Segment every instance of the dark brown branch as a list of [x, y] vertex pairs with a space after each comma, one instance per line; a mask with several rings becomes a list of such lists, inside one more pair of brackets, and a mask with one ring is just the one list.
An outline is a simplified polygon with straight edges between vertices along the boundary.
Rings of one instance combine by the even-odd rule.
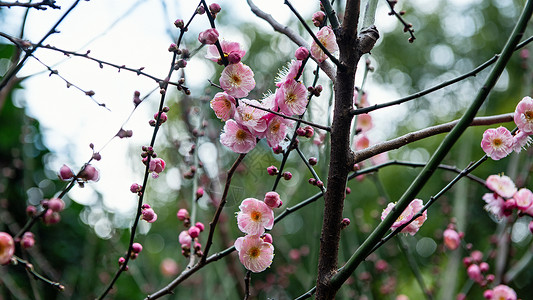
[[60, 9], [62, 7], [55, 5], [56, 0], [42, 0], [44, 1], [33, 3], [30, 2], [24, 3], [18, 1], [12, 2], [8, 2], [0, 1], [0, 7], [5, 7], [9, 8], [14, 7], [20, 7], [33, 8], [39, 10], [45, 10], [48, 8], [56, 9]]

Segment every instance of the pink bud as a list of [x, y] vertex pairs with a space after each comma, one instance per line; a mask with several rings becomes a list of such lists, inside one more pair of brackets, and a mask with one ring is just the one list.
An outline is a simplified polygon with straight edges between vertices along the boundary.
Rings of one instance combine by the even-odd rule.
[[125, 262], [125, 258], [124, 257], [120, 257], [118, 260], [119, 265], [123, 265]]
[[268, 233], [265, 233], [261, 238], [264, 240], [262, 241], [272, 244], [273, 240], [272, 235]]
[[174, 23], [174, 25], [178, 28], [183, 29], [185, 24], [184, 25], [184, 21], [181, 19], [177, 19]]
[[187, 230], [183, 230], [179, 235], [179, 243], [181, 244], [182, 248], [186, 247], [190, 247], [192, 240], [192, 239]]
[[188, 232], [191, 238], [195, 238], [199, 236], [200, 230], [198, 227], [194, 226], [193, 226], [189, 228]]
[[279, 154], [283, 153], [283, 149], [282, 147], [278, 145], [277, 147], [273, 148], [274, 155], [275, 154]]
[[302, 60], [306, 59], [309, 55], [309, 51], [308, 49], [304, 47], [299, 47], [295, 52], [295, 56], [297, 60]]
[[305, 136], [306, 131], [305, 130], [305, 129], [300, 127], [300, 129], [299, 127], [296, 131], [296, 134], [299, 136]]
[[204, 194], [204, 189], [201, 187], [199, 187], [196, 192], [196, 197], [197, 199], [201, 198]]
[[58, 198], [53, 198], [48, 201], [48, 208], [55, 212], [60, 212], [64, 209], [65, 205], [65, 204], [62, 199]]
[[281, 202], [280, 196], [277, 192], [271, 191], [272, 192], [267, 192], [265, 196], [264, 201], [269, 207], [274, 208], [279, 208], [282, 204], [282, 200]]
[[456, 298], [456, 300], [466, 300], [466, 295], [463, 293], [459, 293]]
[[11, 260], [14, 254], [15, 250], [15, 244], [13, 239], [11, 235], [5, 232], [0, 232], [0, 265], [4, 265], [8, 264]]
[[377, 272], [383, 272], [387, 271], [388, 267], [388, 263], [385, 260], [381, 259], [377, 261], [376, 260], [375, 267]]
[[139, 253], [141, 252], [143, 248], [141, 244], [139, 243], [133, 243], [132, 246], [132, 251], [135, 253]]
[[351, 188], [350, 187], [346, 187], [346, 194], [350, 194], [351, 192]]
[[133, 183], [130, 187], [130, 191], [133, 193], [137, 193], [141, 191], [142, 189], [142, 185], [136, 184], [138, 183]]
[[319, 27], [323, 24], [325, 17], [325, 13], [321, 11], [320, 11], [313, 13], [312, 20], [313, 24], [317, 27]]
[[493, 291], [491, 290], [486, 290], [485, 292], [484, 290], [483, 297], [486, 299], [492, 299], [493, 295]]
[[26, 207], [26, 211], [27, 215], [31, 217], [35, 215], [37, 211], [37, 210], [35, 206], [30, 205]]
[[314, 178], [309, 178], [308, 182], [312, 185], [316, 185], [317, 184], [317, 180]]
[[350, 223], [350, 219], [348, 218], [343, 218], [343, 220], [341, 222], [341, 229], [343, 229], [347, 227], [347, 225], [348, 227]]
[[242, 58], [241, 54], [237, 52], [233, 52], [229, 53], [227, 58], [229, 63], [232, 64], [236, 64], [240, 62]]
[[74, 177], [73, 171], [68, 166], [64, 164], [60, 169], [59, 172], [59, 176], [61, 180], [65, 181]]
[[312, 166], [316, 165], [318, 161], [316, 157], [310, 157], [308, 160], [309, 164]]
[[200, 222], [198, 222], [194, 225], [198, 228], [199, 228], [200, 232], [203, 232], [205, 228], [204, 224]]
[[529, 226], [528, 226], [531, 233], [533, 234], [533, 222], [532, 220], [529, 224]]
[[288, 172], [284, 172], [283, 174], [283, 178], [286, 180], [290, 180], [292, 178], [292, 174], [291, 173], [287, 171]]
[[59, 222], [61, 218], [59, 214], [60, 213], [55, 212], [50, 209], [48, 209], [45, 213], [43, 217], [43, 222], [47, 225], [55, 224]]
[[89, 164], [88, 163], [80, 173], [78, 177], [86, 181], [98, 181], [99, 177], [99, 173], [97, 169], [93, 166]]
[[216, 3], [213, 3], [209, 5], [209, 11], [210, 9], [211, 13], [216, 14], [220, 12], [221, 10], [221, 9], [220, 5]]
[[153, 209], [151, 208], [147, 208], [142, 211], [142, 219], [149, 223], [152, 223], [156, 221], [157, 219], [157, 215]]
[[476, 263], [480, 263], [482, 261], [483, 257], [483, 253], [481, 251], [477, 250], [473, 251], [472, 250], [471, 256], [474, 262]]
[[22, 248], [27, 249], [28, 249], [34, 246], [35, 242], [33, 233], [29, 232], [25, 232], [22, 237], [21, 241], [20, 242]]
[[305, 130], [305, 134], [304, 136], [308, 138], [311, 138], [313, 136], [314, 132], [314, 131], [313, 127], [309, 126], [305, 126], [304, 128]]
[[267, 171], [270, 176], [273, 176], [278, 174], [278, 169], [274, 166], [269, 166], [271, 167], [267, 167]]
[[188, 209], [181, 208], [183, 209], [179, 209], [177, 213], [177, 218], [182, 221], [189, 218], [189, 214], [187, 210]]
[[485, 262], [481, 262], [479, 265], [480, 269], [480, 271], [484, 273], [488, 271], [489, 269], [489, 264]]
[[300, 259], [300, 253], [298, 249], [291, 249], [289, 252], [289, 258], [293, 260], [297, 260]]
[[150, 160], [149, 167], [149, 172], [151, 172], [153, 178], [158, 178], [160, 173], [165, 169], [165, 166], [166, 164], [164, 160], [160, 158], [154, 158]]
[[453, 229], [448, 228], [444, 231], [443, 235], [444, 239], [444, 243], [447, 248], [451, 250], [453, 250], [457, 249], [460, 243], [460, 237], [458, 233]]
[[210, 28], [200, 33], [198, 39], [200, 43], [205, 44], [211, 45], [214, 44], [218, 40], [219, 34], [217, 30], [213, 28]]
[[479, 267], [477, 264], [473, 264], [469, 266], [467, 270], [467, 275], [468, 273], [469, 278], [478, 283], [480, 283], [484, 280], [483, 279], [480, 268]]

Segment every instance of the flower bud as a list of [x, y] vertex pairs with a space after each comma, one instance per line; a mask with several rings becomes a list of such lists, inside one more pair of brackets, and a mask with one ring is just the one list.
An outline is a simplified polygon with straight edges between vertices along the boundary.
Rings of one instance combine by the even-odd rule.
[[198, 227], [194, 226], [193, 226], [189, 228], [188, 232], [191, 238], [195, 238], [199, 236], [200, 230]]
[[99, 173], [97, 169], [93, 166], [89, 164], [88, 163], [80, 173], [78, 177], [86, 181], [98, 181], [99, 177]]
[[187, 210], [188, 209], [181, 208], [183, 209], [179, 209], [177, 213], [177, 218], [182, 221], [189, 218], [189, 214]]
[[218, 39], [219, 35], [218, 31], [214, 28], [210, 28], [200, 33], [198, 39], [200, 43], [210, 45], [215, 44]]
[[321, 11], [317, 11], [319, 12], [315, 12], [312, 17], [312, 21], [315, 27], [321, 27], [324, 21], [325, 17], [325, 13]]
[[33, 233], [29, 232], [25, 232], [22, 237], [20, 244], [22, 248], [27, 249], [31, 248], [34, 246], [35, 242]]
[[130, 191], [133, 193], [137, 193], [141, 191], [142, 189], [142, 185], [136, 184], [138, 183], [133, 183], [130, 187]]
[[221, 9], [220, 5], [216, 3], [213, 3], [209, 5], [209, 9], [212, 14], [216, 14], [220, 12], [221, 10]]
[[133, 243], [132, 246], [132, 251], [135, 253], [139, 253], [141, 252], [143, 248], [141, 244], [139, 243]]
[[267, 167], [267, 173], [271, 176], [277, 175], [278, 173], [278, 169], [274, 166], [269, 166], [271, 167]]
[[341, 222], [341, 229], [343, 229], [347, 227], [347, 225], [348, 227], [350, 223], [350, 219], [348, 218], [343, 218], [343, 220]]
[[0, 265], [5, 265], [9, 263], [10, 263], [15, 251], [15, 243], [11, 235], [5, 232], [0, 232]]
[[271, 208], [279, 208], [282, 204], [282, 200], [281, 202], [280, 196], [277, 192], [271, 191], [272, 192], [267, 192], [264, 199], [265, 204], [266, 204]]
[[286, 180], [290, 180], [292, 178], [292, 174], [291, 173], [287, 171], [288, 172], [284, 172], [283, 174], [283, 178]]
[[142, 214], [141, 218], [146, 221], [146, 222], [151, 223], [155, 222], [157, 219], [157, 215], [153, 209], [151, 208], [147, 208], [142, 210]]
[[305, 60], [309, 55], [309, 51], [308, 49], [304, 47], [299, 47], [295, 52], [295, 56], [297, 60]]
[[73, 171], [65, 164], [60, 168], [59, 173], [59, 178], [64, 181], [65, 181], [74, 177]]
[[55, 212], [60, 212], [64, 209], [65, 205], [65, 204], [62, 199], [58, 198], [53, 198], [48, 201], [48, 208]]
[[48, 209], [45, 213], [43, 217], [43, 222], [47, 225], [55, 224], [59, 222], [61, 218], [59, 214], [60, 213], [55, 212], [50, 209]]
[[272, 235], [268, 233], [265, 233], [261, 238], [264, 240], [262, 241], [272, 244], [273, 240]]
[[203, 187], [199, 187], [196, 192], [196, 199], [197, 199], [201, 198], [204, 194], [204, 190]]
[[242, 58], [241, 54], [237, 52], [233, 52], [229, 53], [227, 58], [230, 65], [231, 64], [236, 64], [240, 62]]
[[310, 157], [308, 160], [309, 164], [312, 166], [316, 165], [318, 161], [316, 157]]
[[185, 25], [183, 20], [181, 19], [177, 19], [178, 20], [174, 21], [174, 24], [177, 28], [182, 29], [183, 29]]
[[200, 232], [203, 232], [205, 228], [205, 225], [203, 223], [199, 222], [198, 221], [195, 225], [199, 230], [200, 228]]

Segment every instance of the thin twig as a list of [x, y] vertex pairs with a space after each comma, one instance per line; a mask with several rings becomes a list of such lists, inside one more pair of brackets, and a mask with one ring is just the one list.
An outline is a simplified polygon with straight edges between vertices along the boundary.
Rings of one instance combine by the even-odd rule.
[[34, 278], [54, 287], [59, 290], [62, 291], [64, 290], [64, 286], [61, 284], [48, 279], [35, 271], [33, 265], [27, 261], [15, 255], [13, 257], [17, 262], [18, 263], [23, 264], [25, 268]]
[[45, 10], [48, 8], [56, 9], [60, 9], [62, 7], [55, 5], [56, 0], [43, 0], [43, 1], [32, 3], [31, 2], [23, 3], [18, 1], [12, 2], [8, 2], [0, 1], [0, 7], [5, 7], [9, 8], [14, 7], [20, 7], [33, 8], [39, 10]]

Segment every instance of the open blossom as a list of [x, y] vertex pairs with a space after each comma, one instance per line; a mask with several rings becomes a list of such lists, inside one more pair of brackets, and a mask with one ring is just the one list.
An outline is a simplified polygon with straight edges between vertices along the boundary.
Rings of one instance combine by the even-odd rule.
[[490, 175], [486, 181], [486, 185], [488, 188], [502, 197], [507, 198], [511, 198], [518, 191], [512, 179], [505, 175]]
[[494, 300], [515, 300], [517, 299], [517, 295], [515, 291], [513, 289], [506, 285], [498, 285], [492, 289], [491, 299]]
[[292, 125], [292, 121], [285, 119], [282, 117], [272, 114], [271, 115], [268, 121], [268, 126], [266, 130], [266, 136], [268, 145], [272, 148], [277, 147], [285, 138], [288, 127]]
[[524, 149], [530, 145], [532, 141], [528, 134], [522, 131], [518, 131], [513, 137], [513, 150], [517, 153], [518, 153], [523, 149]]
[[245, 237], [241, 237], [236, 240], [234, 245], [239, 254], [239, 259], [245, 268], [255, 273], [262, 272], [272, 264], [274, 253], [274, 248], [272, 244], [265, 241], [257, 235], [246, 235]]
[[247, 66], [240, 62], [239, 63], [226, 66], [222, 72], [220, 79], [220, 86], [230, 95], [239, 98], [246, 97], [249, 93], [255, 86], [254, 74], [250, 67]]
[[522, 211], [527, 211], [533, 204], [533, 194], [529, 189], [525, 188], [522, 188], [516, 192], [513, 197], [513, 198], [516, 202], [516, 207]]
[[[411, 202], [393, 224], [390, 228], [393, 230], [409, 222], [423, 207], [423, 203], [421, 199], [416, 199]], [[408, 233], [414, 235], [419, 229], [423, 224], [427, 218], [427, 211], [424, 211], [421, 216], [414, 220], [401, 231], [403, 233]], [[395, 206], [397, 203], [389, 203], [387, 207], [383, 211], [381, 216], [381, 220], [384, 220], [385, 218]]]
[[501, 219], [505, 216], [504, 212], [505, 200], [501, 197], [497, 195], [494, 194], [496, 193], [487, 193], [483, 195], [482, 199], [487, 203], [484, 207], [484, 209], [494, 215], [497, 219]]
[[235, 98], [229, 95], [225, 92], [220, 92], [215, 94], [214, 98], [210, 101], [210, 106], [214, 111], [217, 117], [223, 121], [226, 121], [233, 118], [236, 108], [236, 102]]
[[279, 88], [282, 84], [291, 79], [295, 79], [296, 76], [302, 65], [302, 61], [300, 60], [292, 60], [288, 65], [283, 67], [279, 72], [276, 77], [275, 85]]
[[[325, 25], [316, 35], [318, 39], [325, 48], [332, 54], [338, 50], [338, 46], [336, 40], [335, 34], [331, 28]], [[313, 39], [310, 50], [311, 54], [319, 63], [325, 61], [328, 57]]]
[[15, 244], [13, 239], [11, 235], [5, 232], [0, 232], [0, 265], [4, 265], [9, 263], [11, 260], [14, 254], [15, 250]]
[[224, 132], [220, 135], [220, 140], [223, 145], [229, 148], [233, 151], [237, 153], [247, 153], [255, 147], [256, 143], [256, 138], [251, 134], [247, 128], [242, 125], [238, 124], [235, 120], [228, 120], [224, 127]]
[[481, 146], [485, 153], [494, 160], [499, 160], [505, 157], [513, 151], [513, 138], [510, 132], [507, 128], [501, 126], [495, 129], [488, 129], [484, 132], [482, 141], [481, 142]]
[[293, 79], [289, 79], [283, 83], [276, 92], [276, 102], [280, 110], [280, 112], [286, 115], [300, 115], [304, 113], [307, 106], [308, 101], [307, 96], [307, 90], [304, 84]]
[[362, 132], [366, 132], [373, 128], [372, 118], [371, 115], [367, 114], [361, 114], [357, 116], [357, 123], [356, 128], [361, 130]]
[[255, 100], [242, 99], [239, 103], [239, 107], [237, 107], [235, 117], [235, 121], [240, 124], [244, 126], [253, 134], [260, 138], [264, 137], [264, 133], [267, 128], [267, 120], [263, 118], [268, 112], [256, 108], [250, 105], [261, 107], [261, 103], [259, 101]]
[[240, 211], [237, 215], [237, 221], [239, 229], [243, 232], [252, 235], [260, 235], [264, 233], [266, 229], [271, 230], [274, 222], [274, 213], [270, 207], [264, 202], [254, 198], [248, 198], [242, 201], [239, 207]]
[[165, 162], [163, 159], [159, 158], [154, 158], [150, 160], [149, 167], [149, 172], [152, 173], [152, 176], [154, 179], [159, 177], [159, 173], [161, 173], [165, 168]]
[[[222, 40], [220, 44], [224, 56], [229, 57], [231, 54], [234, 58], [238, 57], [239, 61], [244, 56], [246, 52], [242, 50], [240, 44], [237, 42], [233, 42]], [[215, 62], [221, 62], [220, 55], [218, 49], [215, 45], [209, 45], [207, 48], [207, 53], [206, 58]]]
[[527, 134], [533, 134], [533, 98], [525, 96], [519, 103], [516, 108], [514, 116], [514, 121], [520, 130]]

